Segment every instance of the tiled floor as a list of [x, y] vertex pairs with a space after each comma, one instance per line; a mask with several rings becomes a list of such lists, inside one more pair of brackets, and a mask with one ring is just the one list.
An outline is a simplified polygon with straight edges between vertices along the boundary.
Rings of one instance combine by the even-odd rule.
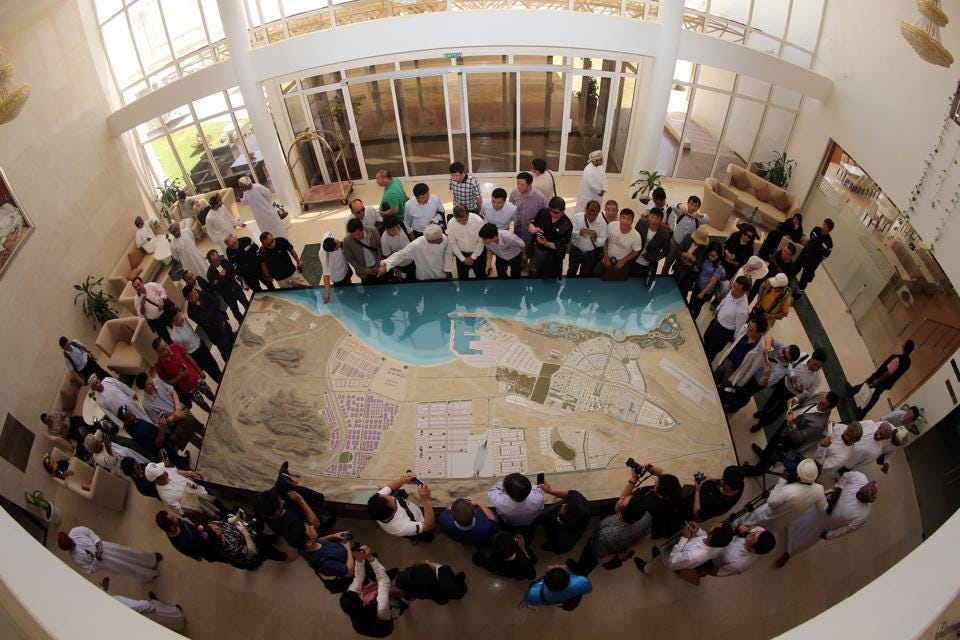
[[[914, 339], [918, 349], [912, 354], [912, 366], [889, 393], [884, 394], [879, 403], [882, 408], [905, 398], [931, 374], [940, 368], [944, 362], [955, 350], [957, 342], [957, 319], [960, 315], [960, 299], [947, 281], [946, 291], [931, 294], [919, 290], [913, 292], [913, 302], [909, 308], [895, 301], [886, 305], [878, 298], [858, 323], [857, 328], [864, 341], [868, 344], [871, 358], [877, 365], [892, 353], [898, 352], [906, 338]], [[837, 193], [848, 203], [849, 211], [858, 216], [863, 216], [867, 210], [876, 206], [876, 202], [866, 196], [850, 191], [836, 174], [835, 164], [826, 169], [824, 177]], [[900, 237], [889, 231], [880, 232], [874, 227], [870, 227], [868, 236], [871, 243], [902, 276], [910, 272], [890, 246]], [[853, 385], [863, 380], [852, 376]]]
[[[594, 591], [573, 614], [557, 609], [528, 610], [517, 607], [526, 584], [490, 576], [472, 566], [469, 551], [442, 537], [431, 543], [417, 545], [383, 536], [374, 522], [341, 518], [341, 526], [353, 531], [357, 540], [370, 544], [388, 566], [405, 566], [428, 557], [467, 572], [470, 590], [465, 599], [440, 608], [430, 602], [416, 602], [397, 624], [394, 637], [527, 638], [569, 638], [622, 637], [628, 634], [654, 639], [709, 638], [746, 640], [772, 637], [845, 598], [895, 563], [920, 542], [919, 518], [910, 472], [902, 453], [894, 455], [889, 476], [879, 474], [880, 494], [873, 517], [861, 531], [836, 541], [822, 543], [779, 570], [772, 565], [784, 547], [782, 538], [775, 551], [758, 562], [745, 576], [706, 580], [697, 588], [661, 570], [644, 577], [630, 564], [612, 573], [599, 569], [592, 575]], [[63, 513], [63, 527], [85, 524], [107, 539], [165, 553], [160, 577], [150, 585], [114, 577], [111, 593], [142, 597], [152, 588], [164, 601], [182, 604], [187, 620], [186, 634], [193, 638], [355, 638], [336, 598], [328, 593], [303, 561], [269, 562], [255, 572], [241, 571], [222, 564], [199, 563], [176, 553], [152, 521], [160, 504], [131, 491], [125, 513], [101, 511], [65, 490], [57, 495], [56, 503]], [[807, 292], [820, 313], [838, 354], [850, 375], [865, 375], [872, 365], [866, 349], [828, 278], [817, 278]], [[329, 227], [341, 231], [345, 210], [307, 214], [294, 221], [292, 236], [297, 248], [314, 241]], [[748, 433], [752, 404], [730, 419], [733, 437], [742, 458], [750, 459], [749, 442], [763, 438]], [[777, 323], [778, 336], [809, 348], [796, 317], [789, 317]], [[703, 189], [697, 185], [667, 183], [672, 201]], [[561, 179], [561, 191], [572, 201], [576, 197], [577, 181]], [[543, 551], [540, 570], [562, 559]], [[624, 185], [611, 185], [611, 195], [623, 201]], [[445, 184], [432, 184], [443, 199], [447, 196]], [[746, 497], [754, 497], [758, 488], [751, 480]], [[50, 536], [52, 552], [67, 560]], [[360, 195], [375, 195], [370, 188], [361, 188]], [[649, 557], [649, 543], [640, 552]], [[483, 184], [485, 195], [494, 185]], [[721, 469], [704, 469], [716, 475]]]

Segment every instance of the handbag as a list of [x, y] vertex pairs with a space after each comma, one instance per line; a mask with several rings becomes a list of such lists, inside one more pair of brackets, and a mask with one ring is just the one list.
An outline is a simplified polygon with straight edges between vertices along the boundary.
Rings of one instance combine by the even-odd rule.
[[173, 317], [179, 312], [179, 308], [177, 306], [168, 296], [163, 299], [161, 306], [145, 297], [145, 301], [156, 307], [158, 305], [161, 309], [160, 318], [165, 324], [169, 325], [172, 324]]

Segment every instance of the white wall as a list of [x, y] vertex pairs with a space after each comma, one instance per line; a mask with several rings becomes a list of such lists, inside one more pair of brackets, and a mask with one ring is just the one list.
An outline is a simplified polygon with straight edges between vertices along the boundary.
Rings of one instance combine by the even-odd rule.
[[0, 421], [8, 411], [38, 433], [26, 474], [0, 459], [0, 492], [22, 505], [25, 489], [41, 489], [50, 494], [55, 488], [38, 461], [47, 446], [45, 437], [39, 433], [39, 413], [50, 408], [65, 367], [56, 341], [59, 335], [76, 336], [92, 347], [94, 339], [90, 323], [73, 305], [73, 284], [82, 281], [88, 273], [97, 276], [109, 274], [133, 237], [132, 217], [143, 211], [138, 185], [120, 141], [109, 132], [105, 120], [110, 110], [102, 91], [83, 31], [76, 2], [41, 0], [4, 6], [0, 29], [0, 38], [17, 80], [32, 84], [32, 94], [16, 121], [0, 126], [0, 164], [35, 229], [0, 280], [0, 308], [5, 309], [0, 367]]
[[911, 224], [924, 240], [941, 263], [947, 276], [956, 284], [960, 284], [960, 260], [951, 255], [960, 244], [960, 146], [960, 125], [951, 120], [938, 129], [938, 140], [942, 131], [942, 144], [935, 143], [928, 151], [920, 170], [929, 162], [925, 179], [918, 175], [919, 193], [911, 192], [903, 207], [903, 212], [908, 213], [912, 198], [916, 197], [913, 211], [909, 213]]
[[[899, 33], [900, 19], [914, 20], [918, 14], [914, 3], [897, 0], [841, 0], [827, 3], [823, 30], [814, 70], [833, 79], [833, 92], [825, 104], [805, 99], [787, 152], [798, 161], [791, 190], [803, 197], [816, 175], [830, 138], [836, 140], [865, 170], [901, 210], [906, 210], [911, 192], [919, 179], [924, 161], [936, 145], [943, 120], [957, 85], [957, 68], [945, 69], [922, 61]], [[941, 32], [944, 46], [960, 57], [960, 15], [952, 9], [951, 23]], [[955, 283], [960, 282], [960, 254], [940, 251], [938, 257]], [[920, 229], [929, 229], [929, 223], [917, 218], [913, 223]]]
[[[729, 105], [730, 97], [724, 94], [697, 87], [691, 112], [691, 117], [711, 134], [714, 139], [719, 140], [721, 136], [724, 121]], [[716, 87], [722, 87], [728, 90], [732, 89], [733, 74], [703, 64], [700, 68], [698, 84]]]
[[[417, 52], [430, 52], [433, 56], [450, 51], [469, 52], [470, 47], [509, 47], [512, 52], [522, 46], [537, 50], [598, 53], [608, 52], [641, 56], [657, 52], [660, 24], [618, 17], [568, 12], [526, 11], [484, 11], [480, 12], [445, 12], [367, 21], [296, 37], [256, 49], [251, 53], [258, 80], [294, 75], [302, 70], [331, 65], [355, 66], [363, 59]], [[749, 75], [784, 86], [819, 100], [827, 99], [832, 84], [829, 78], [781, 59], [703, 34], [683, 30], [681, 34], [679, 58]], [[170, 109], [237, 84], [231, 64], [223, 63], [207, 68], [149, 94], [112, 114], [108, 120], [111, 130], [118, 135]]]
[[9, 614], [16, 624], [32, 638], [47, 637], [58, 639], [77, 638], [95, 638], [99, 640], [182, 640], [183, 636], [177, 634], [129, 609], [102, 591], [66, 564], [66, 554], [55, 555], [34, 539], [4, 511], [0, 509], [0, 536], [4, 542], [4, 552], [0, 558], [0, 606]]
[[946, 387], [946, 381], [950, 381], [955, 393], [960, 397], [960, 381], [954, 372], [950, 360], [956, 360], [960, 365], [960, 349], [946, 360], [944, 364], [907, 398], [905, 402], [922, 408], [926, 419], [927, 423], [921, 431], [921, 435], [949, 414], [955, 406]]
[[781, 635], [782, 640], [808, 640], [813, 638], [900, 639], [918, 638], [960, 593], [960, 582], [957, 578], [960, 567], [960, 554], [956, 553], [956, 541], [960, 535], [960, 513], [956, 513], [927, 540], [881, 576], [846, 599], [805, 623]]

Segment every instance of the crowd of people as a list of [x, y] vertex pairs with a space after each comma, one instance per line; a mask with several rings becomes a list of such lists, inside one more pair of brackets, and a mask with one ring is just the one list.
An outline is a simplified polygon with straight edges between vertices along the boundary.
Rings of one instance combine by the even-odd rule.
[[[381, 169], [375, 177], [383, 192], [379, 208], [352, 200], [344, 236], [326, 232], [319, 251], [325, 303], [334, 288], [360, 283], [421, 281], [451, 278], [600, 277], [606, 280], [640, 279], [649, 287], [657, 275], [673, 277], [695, 321], [707, 305], [712, 313], [702, 338], [725, 413], [736, 413], [762, 392], [752, 431], [768, 430], [766, 447], [753, 445], [754, 461], [725, 468], [715, 478], [698, 473], [687, 483], [661, 467], [628, 460], [625, 486], [613, 505], [591, 504], [581, 492], [513, 472], [489, 490], [486, 503], [461, 497], [437, 514], [429, 487], [410, 471], [369, 496], [367, 513], [387, 535], [429, 543], [437, 533], [472, 549], [472, 563], [495, 575], [532, 582], [521, 600], [524, 606], [556, 605], [570, 612], [592, 589], [591, 576], [598, 566], [614, 571], [631, 559], [642, 576], [670, 570], [689, 583], [742, 573], [777, 545], [774, 530], [786, 526], [786, 545], [777, 567], [821, 540], [847, 535], [865, 523], [878, 492], [875, 473], [889, 470], [888, 453], [907, 443], [909, 426], [921, 416], [917, 406], [870, 421], [865, 415], [910, 367], [911, 341], [860, 385], [821, 391], [828, 352], [819, 346], [808, 353], [773, 336], [774, 323], [786, 317], [833, 248], [829, 218], [805, 235], [801, 214], [795, 214], [763, 238], [752, 224], [742, 223], [723, 243], [710, 238], [710, 218], [696, 195], [670, 205], [664, 188], [655, 188], [649, 205], [638, 213], [607, 198], [602, 153], [591, 153], [574, 215], [570, 216], [544, 160], [533, 160], [533, 171], [519, 173], [512, 194], [498, 187], [485, 202], [476, 179], [459, 162], [450, 165], [451, 214], [425, 183], [416, 183], [408, 199], [400, 181]], [[265, 187], [241, 179], [241, 202], [251, 207], [261, 231], [259, 240], [233, 235], [242, 224], [215, 198], [206, 203], [181, 195], [180, 214], [202, 218], [205, 232], [218, 247], [202, 253], [185, 219], [170, 225], [171, 252], [182, 268], [184, 308], [178, 308], [161, 285], [133, 277], [134, 309], [155, 333], [156, 367], [135, 377], [133, 389], [101, 365], [80, 340], [59, 339], [68, 371], [78, 384], [86, 384], [105, 417], [91, 425], [60, 411], [41, 415], [48, 432], [75, 444], [75, 455], [129, 478], [140, 494], [164, 503], [154, 519], [175, 550], [197, 561], [221, 562], [252, 571], [268, 560], [287, 561], [280, 540], [297, 552], [333, 594], [358, 633], [383, 638], [415, 599], [443, 604], [467, 595], [466, 573], [430, 560], [388, 571], [375, 551], [335, 525], [336, 518], [320, 492], [306, 488], [284, 463], [273, 486], [258, 494], [251, 513], [227, 505], [206, 488], [187, 447], [201, 444], [205, 425], [191, 412], [194, 406], [208, 413], [223, 372], [211, 349], [228, 362], [236, 335], [227, 311], [239, 325], [249, 304], [247, 291], [307, 286], [301, 258], [290, 242]], [[100, 571], [146, 580], [156, 577], [161, 555], [103, 541], [83, 526], [59, 533], [58, 543], [84, 573]], [[171, 628], [183, 628], [182, 612], [151, 595], [150, 600], [124, 603]], [[865, 386], [871, 393], [856, 419], [844, 424], [830, 419], [842, 395], [858, 397]], [[775, 485], [733, 512], [742, 501], [746, 477], [763, 477], [778, 475]], [[542, 550], [570, 558], [538, 572], [537, 535]], [[137, 245], [151, 246], [154, 228], [137, 218]], [[47, 455], [43, 467], [61, 479], [70, 471]], [[655, 540], [649, 559], [636, 555], [640, 543]]]

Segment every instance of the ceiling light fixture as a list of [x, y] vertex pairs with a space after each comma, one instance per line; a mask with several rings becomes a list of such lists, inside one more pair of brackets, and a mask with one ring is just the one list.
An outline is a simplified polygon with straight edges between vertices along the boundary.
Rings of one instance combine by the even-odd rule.
[[917, 5], [922, 17], [913, 23], [909, 23], [905, 20], [900, 23], [901, 33], [907, 41], [921, 58], [929, 63], [945, 67], [950, 67], [954, 60], [952, 55], [942, 44], [940, 38], [940, 29], [948, 24], [948, 18], [940, 7], [940, 0], [918, 0]]

